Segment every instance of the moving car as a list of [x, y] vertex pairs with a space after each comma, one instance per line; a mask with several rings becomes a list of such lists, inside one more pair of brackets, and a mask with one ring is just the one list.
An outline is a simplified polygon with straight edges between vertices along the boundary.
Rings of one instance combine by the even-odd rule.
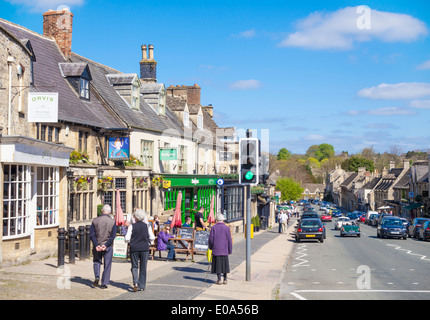
[[350, 218], [346, 217], [340, 217], [336, 220], [335, 225], [335, 230], [339, 230], [343, 225], [345, 223], [349, 222], [350, 220]]
[[319, 215], [315, 212], [306, 212], [302, 214], [299, 220], [300, 221], [304, 219], [308, 219], [312, 218], [319, 219]]
[[406, 228], [403, 224], [402, 220], [400, 218], [390, 216], [392, 217], [386, 217], [382, 219], [377, 228], [377, 237], [379, 238], [392, 237], [403, 238], [405, 241], [407, 238], [407, 233]]
[[348, 222], [342, 226], [340, 230], [340, 235], [341, 237], [354, 235], [355, 236], [359, 237], [361, 236], [361, 232], [360, 227], [356, 222]]
[[409, 237], [413, 237], [416, 238], [422, 225], [427, 221], [430, 220], [430, 219], [426, 218], [415, 218], [410, 225], [409, 225], [407, 230], [408, 234]]
[[321, 215], [321, 221], [324, 222], [332, 222], [332, 216], [330, 214], [324, 213], [322, 214]]
[[318, 240], [322, 243], [325, 237], [325, 229], [320, 219], [311, 218], [313, 219], [303, 219], [299, 222], [298, 227], [296, 230], [296, 234], [295, 236], [296, 242], [300, 242], [302, 240]]
[[358, 223], [359, 219], [359, 215], [356, 213], [347, 213], [346, 217], [350, 218], [350, 220], [355, 221], [357, 221]]
[[342, 214], [340, 210], [339, 209], [335, 209], [333, 210], [332, 211], [332, 216], [334, 217], [338, 217], [342, 216]]
[[417, 237], [419, 241], [420, 240], [425, 240], [430, 239], [430, 220], [427, 221], [426, 220], [420, 229]]

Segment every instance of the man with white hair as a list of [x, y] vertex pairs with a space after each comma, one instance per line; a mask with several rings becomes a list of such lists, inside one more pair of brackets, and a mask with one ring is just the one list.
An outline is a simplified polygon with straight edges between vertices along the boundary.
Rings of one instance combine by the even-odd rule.
[[104, 269], [100, 288], [106, 289], [110, 281], [111, 270], [113, 254], [113, 243], [116, 236], [116, 224], [114, 219], [110, 216], [111, 212], [111, 205], [104, 205], [102, 209], [101, 215], [94, 219], [90, 228], [90, 238], [93, 244], [93, 268], [95, 277], [94, 286], [98, 286], [100, 279], [100, 271], [104, 259]]
[[154, 240], [155, 238], [152, 232], [152, 227], [150, 233], [148, 224], [146, 222], [146, 211], [137, 208], [134, 215], [136, 222], [129, 227], [126, 236], [126, 242], [130, 243], [131, 270], [133, 281], [133, 291], [136, 292], [145, 290], [146, 284], [147, 263], [149, 255], [149, 250], [150, 242]]

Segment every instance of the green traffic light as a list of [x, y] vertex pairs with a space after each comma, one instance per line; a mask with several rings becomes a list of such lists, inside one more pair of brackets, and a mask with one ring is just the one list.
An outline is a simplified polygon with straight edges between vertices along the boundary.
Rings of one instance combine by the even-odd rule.
[[252, 180], [254, 176], [254, 173], [252, 171], [248, 171], [245, 176], [246, 179], [248, 180]]

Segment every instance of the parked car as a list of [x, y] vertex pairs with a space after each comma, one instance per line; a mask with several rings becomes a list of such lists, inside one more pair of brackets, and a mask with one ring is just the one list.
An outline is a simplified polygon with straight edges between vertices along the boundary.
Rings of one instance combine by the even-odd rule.
[[388, 213], [383, 213], [379, 215], [376, 226], [379, 226], [383, 218], [384, 219], [386, 217], [393, 217], [393, 215]]
[[359, 217], [357, 213], [347, 213], [346, 216], [347, 217], [351, 219], [349, 220], [356, 221], [358, 222], [359, 221]]
[[346, 217], [340, 217], [336, 220], [335, 225], [335, 230], [340, 230], [340, 228], [344, 225], [342, 224], [346, 223], [350, 221], [350, 218]]
[[402, 220], [397, 217], [386, 217], [382, 219], [377, 228], [377, 237], [379, 238], [392, 237], [403, 238], [405, 241], [407, 238], [407, 233], [406, 228], [403, 224]]
[[371, 225], [372, 225], [372, 220], [378, 217], [378, 214], [377, 213], [373, 213], [369, 215], [365, 222], [366, 224]]
[[325, 229], [323, 224], [320, 219], [302, 219], [299, 223], [298, 227], [296, 230], [296, 234], [295, 236], [296, 242], [300, 242], [302, 240], [318, 240], [322, 243], [325, 237]]
[[426, 220], [420, 229], [418, 235], [418, 240], [425, 240], [430, 239], [430, 220]]
[[299, 220], [299, 222], [304, 219], [311, 219], [315, 218], [316, 219], [320, 219], [319, 215], [315, 212], [306, 212], [302, 214]]
[[409, 237], [413, 237], [416, 238], [421, 227], [423, 223], [424, 223], [430, 219], [426, 218], [415, 218], [410, 225], [409, 225], [407, 230], [408, 234]]
[[351, 236], [353, 235], [359, 237], [361, 236], [361, 232], [359, 224], [355, 222], [348, 222], [344, 224], [343, 224], [340, 230], [340, 236], [342, 237], [347, 236]]

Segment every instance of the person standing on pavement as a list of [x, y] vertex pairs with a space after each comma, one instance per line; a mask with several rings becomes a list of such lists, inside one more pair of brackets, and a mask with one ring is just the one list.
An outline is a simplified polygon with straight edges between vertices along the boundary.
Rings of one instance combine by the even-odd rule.
[[223, 284], [227, 284], [227, 273], [230, 273], [230, 271], [228, 255], [232, 254], [232, 241], [230, 229], [224, 222], [225, 218], [224, 215], [219, 213], [216, 218], [216, 224], [211, 227], [208, 244], [209, 249], [212, 250], [212, 260], [211, 273], [217, 274], [217, 279], [216, 284], [221, 285], [221, 276], [225, 277], [224, 278]]
[[90, 228], [90, 238], [93, 244], [93, 268], [95, 277], [94, 286], [98, 286], [100, 279], [100, 271], [102, 263], [104, 262], [104, 268], [100, 288], [106, 289], [110, 281], [113, 252], [113, 242], [116, 236], [117, 230], [115, 220], [110, 216], [111, 212], [111, 205], [104, 205], [102, 209], [101, 215], [94, 219]]
[[198, 231], [206, 230], [206, 226], [204, 222], [203, 215], [205, 208], [203, 207], [201, 207], [199, 211], [194, 214], [195, 220], [195, 229]]
[[154, 240], [155, 238], [153, 234], [149, 232], [148, 224], [145, 222], [146, 214], [145, 210], [137, 209], [134, 214], [136, 222], [129, 227], [125, 239], [130, 245], [131, 270], [133, 281], [133, 291], [136, 292], [145, 290], [146, 285], [147, 263], [149, 255], [149, 250], [150, 242]]

